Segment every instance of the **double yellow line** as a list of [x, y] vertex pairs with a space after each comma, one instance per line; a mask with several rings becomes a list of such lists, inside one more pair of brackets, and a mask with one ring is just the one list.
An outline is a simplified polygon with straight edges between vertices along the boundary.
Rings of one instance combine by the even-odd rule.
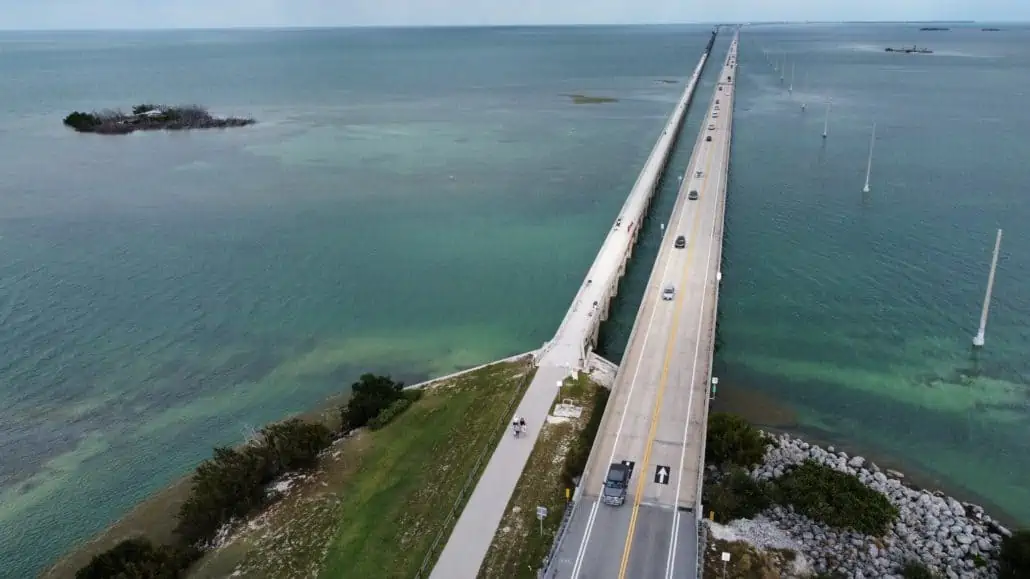
[[[684, 301], [685, 288], [694, 255], [695, 241], [699, 228], [700, 215], [703, 214], [699, 204], [707, 202], [707, 198], [702, 198], [701, 194], [706, 188], [715, 140], [708, 147], [702, 138], [700, 144], [706, 147], [706, 158], [705, 171], [697, 202], [693, 224], [687, 251], [687, 264], [681, 275], [672, 324], [667, 342], [667, 346], [649, 433], [634, 495], [631, 517], [619, 570], [619, 579], [624, 579], [629, 561], [635, 529], [645, 482], [645, 477], [657, 430], [664, 394], [668, 379], [669, 368]], [[701, 128], [707, 133], [706, 126], [712, 122], [709, 111]], [[692, 203], [685, 197], [683, 211]], [[674, 475], [670, 471], [669, 478]]]

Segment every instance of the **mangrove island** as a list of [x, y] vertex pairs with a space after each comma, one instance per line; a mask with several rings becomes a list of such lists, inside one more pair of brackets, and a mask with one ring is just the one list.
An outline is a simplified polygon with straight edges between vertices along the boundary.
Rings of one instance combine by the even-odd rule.
[[206, 109], [196, 105], [174, 106], [147, 104], [141, 104], [133, 107], [130, 115], [119, 111], [105, 111], [88, 113], [75, 111], [65, 117], [62, 123], [78, 132], [105, 134], [126, 134], [141, 130], [183, 130], [239, 127], [255, 124], [255, 120], [251, 118], [228, 117], [224, 118], [213, 117]]

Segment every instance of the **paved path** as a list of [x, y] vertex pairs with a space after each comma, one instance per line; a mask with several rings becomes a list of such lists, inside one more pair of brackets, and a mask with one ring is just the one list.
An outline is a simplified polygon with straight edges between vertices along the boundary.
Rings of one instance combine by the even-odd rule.
[[[694, 578], [697, 573], [697, 525], [709, 388], [731, 132], [737, 37], [730, 47], [689, 164], [618, 375], [585, 476], [582, 494], [552, 568], [556, 577], [576, 579], [683, 577]], [[599, 499], [609, 464], [631, 460], [635, 465], [626, 502], [621, 508], [602, 505]], [[665, 287], [675, 287], [675, 299], [666, 301], [659, 296]], [[685, 249], [674, 248], [675, 237], [682, 235], [687, 240]], [[691, 190], [699, 193], [697, 200], [688, 200]]]
[[632, 247], [636, 234], [671, 149], [705, 61], [704, 56], [700, 61], [637, 180], [557, 332], [540, 355], [537, 372], [516, 412], [527, 419], [527, 434], [517, 439], [510, 435], [504, 437], [494, 452], [447, 542], [431, 574], [431, 579], [472, 579], [476, 576], [552, 404], [558, 393], [557, 384], [570, 374], [572, 369], [584, 367], [587, 353], [585, 347], [598, 320], [601, 303], [618, 277]]

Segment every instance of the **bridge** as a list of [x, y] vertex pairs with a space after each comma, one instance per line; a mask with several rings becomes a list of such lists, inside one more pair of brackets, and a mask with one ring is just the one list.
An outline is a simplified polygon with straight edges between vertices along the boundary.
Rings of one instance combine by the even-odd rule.
[[[734, 36], [685, 175], [622, 362], [574, 506], [574, 512], [546, 575], [563, 579], [594, 578], [698, 577], [700, 564], [698, 555], [702, 480], [718, 292], [726, 192], [732, 127], [737, 41]], [[631, 465], [632, 473], [625, 505], [615, 507], [602, 504], [601, 495], [609, 466], [613, 461]], [[677, 249], [675, 240], [682, 235], [685, 247]], [[673, 296], [663, 295], [672, 287]]]
[[[675, 564], [696, 573], [697, 519], [707, 400], [715, 306], [710, 294], [715, 292], [721, 240], [732, 109], [732, 77], [737, 43], [735, 37], [708, 115], [712, 128], [705, 122], [677, 200], [655, 268], [638, 315], [623, 364], [617, 371], [613, 392], [576, 501], [567, 536], [549, 572], [576, 577], [651, 577], [651, 560], [663, 545], [660, 536], [671, 521], [668, 572]], [[429, 576], [434, 579], [475, 578], [563, 380], [574, 372], [590, 370], [601, 324], [607, 317], [636, 240], [714, 42], [715, 31], [553, 338], [536, 353], [537, 371], [516, 412], [527, 419], [528, 435], [518, 438], [502, 437]], [[609, 454], [638, 462], [628, 505], [615, 510], [599, 506], [597, 498], [604, 479]], [[663, 437], [678, 432], [682, 437], [677, 473], [667, 475], [676, 495], [666, 491], [664, 502], [657, 502], [646, 471], [649, 465], [670, 462], [673, 448], [653, 447], [659, 430]], [[619, 537], [626, 539], [614, 568], [603, 565], [614, 557], [613, 546]], [[669, 282], [677, 287], [674, 301], [659, 300], [658, 295]], [[688, 238], [686, 249], [672, 250], [670, 239], [678, 234]], [[682, 518], [672, 504], [686, 503], [695, 515]], [[663, 403], [671, 368], [673, 394]], [[700, 192], [698, 201], [686, 201], [688, 189]], [[680, 339], [693, 324], [697, 335]], [[716, 106], [722, 109], [722, 118], [713, 114]], [[686, 529], [680, 541], [678, 528]], [[641, 330], [641, 319], [649, 319]]]

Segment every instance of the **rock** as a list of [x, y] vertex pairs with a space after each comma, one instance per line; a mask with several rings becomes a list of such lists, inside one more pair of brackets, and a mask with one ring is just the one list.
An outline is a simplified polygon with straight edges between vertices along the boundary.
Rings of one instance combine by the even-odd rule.
[[[777, 446], [768, 445], [763, 463], [751, 470], [751, 477], [760, 480], [769, 480], [780, 476], [805, 460], [812, 460], [841, 472], [854, 474], [862, 484], [883, 494], [898, 510], [898, 518], [887, 534], [880, 538], [868, 537], [853, 531], [831, 528], [808, 519], [787, 506], [774, 506], [755, 518], [755, 523], [763, 521], [761, 530], [748, 531], [746, 540], [764, 542], [775, 532], [781, 533], [795, 543], [795, 550], [818, 572], [842, 571], [846, 577], [870, 579], [900, 578], [903, 564], [916, 558], [938, 571], [938, 575], [975, 579], [993, 577], [998, 567], [993, 558], [1003, 537], [1010, 535], [1010, 531], [993, 520], [978, 506], [961, 502], [938, 491], [913, 489], [903, 484], [904, 474], [890, 469], [884, 469], [860, 456], [850, 456], [831, 447], [824, 448], [784, 435], [776, 435]], [[976, 567], [972, 562], [976, 554], [988, 561], [986, 567]], [[718, 478], [719, 472], [712, 472], [712, 478]]]

